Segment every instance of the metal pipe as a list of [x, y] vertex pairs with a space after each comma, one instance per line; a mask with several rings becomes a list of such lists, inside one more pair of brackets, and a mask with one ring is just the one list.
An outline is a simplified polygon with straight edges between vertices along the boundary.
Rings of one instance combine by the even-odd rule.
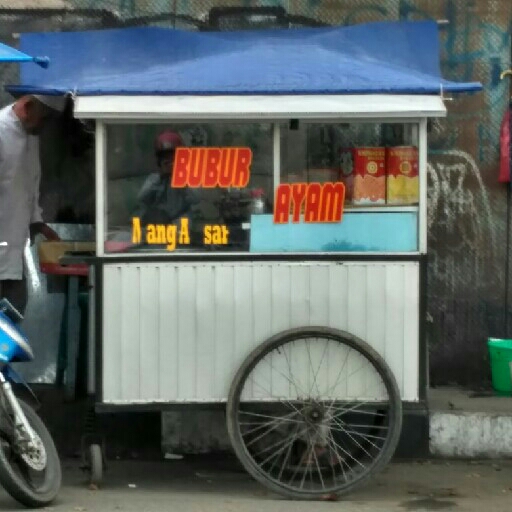
[[427, 189], [428, 181], [428, 153], [427, 130], [427, 119], [421, 119], [419, 126], [419, 139], [418, 143], [419, 153], [419, 233], [419, 251], [422, 255], [427, 253], [428, 211], [427, 212], [428, 205]]
[[10, 382], [5, 377], [1, 371], [0, 373], [0, 383], [4, 393], [4, 395], [12, 409], [14, 416], [15, 429], [17, 433], [21, 426], [23, 432], [28, 435], [32, 447], [37, 447], [37, 439], [24, 413], [13, 391]]
[[105, 214], [106, 182], [106, 129], [103, 121], [96, 121], [95, 168], [96, 174], [95, 178], [96, 196], [96, 253], [99, 257], [104, 255], [105, 230], [106, 218]]
[[273, 180], [274, 198], [275, 196], [275, 192], [281, 181], [281, 138], [280, 125], [278, 121], [273, 124]]

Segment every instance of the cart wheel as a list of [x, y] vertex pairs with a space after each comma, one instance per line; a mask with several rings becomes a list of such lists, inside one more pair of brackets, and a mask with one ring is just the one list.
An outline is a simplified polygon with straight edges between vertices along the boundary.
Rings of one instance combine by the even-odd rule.
[[88, 467], [90, 475], [90, 484], [98, 486], [102, 483], [103, 475], [103, 457], [101, 447], [97, 444], [91, 444], [88, 448], [88, 454], [87, 452], [88, 462]]
[[396, 449], [402, 425], [402, 406], [398, 387], [391, 371], [380, 355], [365, 342], [343, 331], [319, 327], [307, 327], [283, 332], [267, 340], [249, 355], [237, 373], [231, 386], [227, 407], [227, 427], [233, 447], [239, 459], [249, 473], [272, 491], [293, 499], [332, 499], [354, 489], [387, 464]]

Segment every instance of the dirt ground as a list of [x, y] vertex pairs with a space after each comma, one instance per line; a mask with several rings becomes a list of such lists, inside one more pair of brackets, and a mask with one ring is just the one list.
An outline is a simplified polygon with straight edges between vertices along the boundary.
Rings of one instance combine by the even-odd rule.
[[[80, 470], [78, 460], [63, 461], [64, 483], [58, 501], [48, 508], [55, 511], [88, 512], [113, 511], [161, 512], [165, 511], [200, 512], [255, 512], [264, 510], [271, 512], [333, 511], [354, 512], [366, 511], [371, 512], [449, 510], [476, 512], [510, 511], [512, 507], [512, 461], [448, 461], [396, 462], [390, 465], [370, 483], [338, 502], [295, 502], [286, 500], [270, 493], [230, 460], [207, 457], [194, 457], [181, 460], [142, 461], [138, 460], [110, 462], [101, 489], [88, 490], [87, 475]], [[22, 509], [4, 493], [0, 491], [0, 511]]]

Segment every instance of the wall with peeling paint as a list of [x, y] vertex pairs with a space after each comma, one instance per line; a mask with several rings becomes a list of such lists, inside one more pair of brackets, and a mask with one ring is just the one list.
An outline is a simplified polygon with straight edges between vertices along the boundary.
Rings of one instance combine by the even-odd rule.
[[[465, 81], [480, 80], [484, 85], [484, 92], [459, 97], [447, 102], [449, 113], [448, 119], [431, 122], [430, 129], [429, 182], [429, 248], [428, 329], [430, 353], [431, 383], [436, 384], [456, 383], [473, 387], [489, 386], [490, 373], [486, 344], [487, 336], [512, 336], [512, 320], [510, 313], [511, 281], [507, 265], [511, 252], [507, 244], [507, 186], [497, 183], [500, 123], [509, 99], [509, 79], [500, 81], [500, 72], [510, 67], [511, 57], [512, 2], [508, 0], [259, 0], [75, 0], [67, 2], [70, 6], [115, 12], [115, 18], [105, 16], [94, 25], [111, 26], [116, 21], [136, 20], [142, 16], [162, 15], [157, 24], [195, 30], [208, 19], [208, 13], [213, 6], [280, 6], [292, 15], [303, 16], [332, 25], [347, 25], [371, 21], [406, 19], [431, 19], [448, 21], [440, 29], [442, 45], [442, 67], [446, 78]], [[59, 20], [53, 19], [51, 29], [59, 30]], [[91, 21], [83, 16], [82, 23], [91, 25]]]
[[445, 76], [456, 80], [475, 79], [484, 83], [484, 93], [463, 96], [448, 103], [449, 115], [447, 119], [433, 124], [430, 135], [429, 176], [429, 268], [428, 315], [431, 379], [434, 384], [458, 383], [475, 387], [487, 386], [490, 374], [486, 342], [488, 336], [510, 336], [510, 322], [506, 322], [509, 282], [506, 263], [510, 253], [507, 243], [507, 186], [497, 183], [500, 124], [509, 99], [509, 82], [499, 80], [500, 72], [510, 67], [511, 51], [510, 34], [512, 3], [507, 1], [417, 1], [402, 2], [401, 15], [410, 18], [429, 16], [436, 19], [446, 19], [449, 23], [441, 29], [443, 48], [442, 63]]

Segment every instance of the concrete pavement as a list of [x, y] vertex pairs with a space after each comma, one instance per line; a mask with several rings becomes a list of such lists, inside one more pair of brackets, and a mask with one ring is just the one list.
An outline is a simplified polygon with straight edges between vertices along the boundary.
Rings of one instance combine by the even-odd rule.
[[[466, 512], [509, 512], [512, 505], [512, 461], [448, 461], [444, 460], [401, 463], [397, 462], [390, 465], [369, 484], [338, 502], [291, 502], [269, 493], [262, 486], [255, 482], [231, 459], [199, 456], [186, 458], [180, 461], [167, 460], [155, 461], [115, 461], [110, 464], [104, 484], [100, 490], [88, 490], [85, 476], [79, 469], [77, 460], [63, 461], [65, 483], [58, 501], [50, 509], [55, 511], [86, 512], [162, 512], [166, 511], [195, 512], [300, 512], [311, 511], [376, 512], [440, 510], [454, 510]], [[0, 511], [6, 511], [22, 509], [0, 490]]]
[[491, 392], [476, 392], [459, 388], [445, 388], [429, 389], [429, 424], [430, 454], [434, 456], [446, 457], [477, 458], [512, 458], [512, 398], [508, 396], [499, 396]]

